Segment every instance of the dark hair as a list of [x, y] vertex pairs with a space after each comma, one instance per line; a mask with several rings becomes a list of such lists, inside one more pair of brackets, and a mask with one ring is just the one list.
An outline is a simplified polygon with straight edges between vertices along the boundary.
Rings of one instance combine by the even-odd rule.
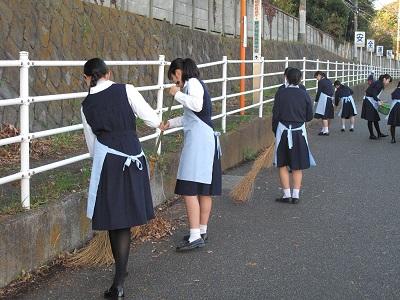
[[87, 76], [91, 76], [90, 88], [96, 86], [98, 80], [108, 73], [108, 71], [109, 71], [107, 66], [103, 60], [99, 58], [92, 58], [85, 63], [84, 68], [84, 74]]
[[284, 75], [287, 76], [287, 75], [290, 69], [291, 71], [292, 67], [287, 67], [284, 71]]
[[334, 86], [340, 86], [341, 84], [342, 83], [338, 80], [337, 79], [334, 83]]
[[400, 87], [400, 80], [397, 86], [398, 87]]
[[314, 78], [315, 78], [319, 75], [323, 76], [321, 77], [326, 77], [326, 74], [324, 72], [320, 71], [316, 71], [314, 74]]
[[379, 81], [383, 81], [383, 79], [389, 79], [389, 82], [392, 82], [392, 77], [388, 74], [384, 74], [379, 76]]
[[288, 83], [291, 85], [297, 85], [299, 84], [301, 80], [302, 74], [300, 70], [296, 68], [290, 68], [290, 70], [288, 70], [287, 75], [286, 75]]
[[181, 58], [177, 58], [171, 62], [170, 66], [168, 70], [168, 77], [170, 81], [172, 79], [172, 75], [175, 75], [176, 70], [180, 69], [182, 72], [182, 79], [184, 82], [190, 79], [191, 78], [200, 78], [200, 72], [195, 62], [190, 58], [183, 59]]

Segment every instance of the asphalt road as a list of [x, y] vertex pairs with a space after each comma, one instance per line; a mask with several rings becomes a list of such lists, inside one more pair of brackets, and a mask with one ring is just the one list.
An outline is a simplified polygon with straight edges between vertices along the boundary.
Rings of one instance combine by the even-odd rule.
[[[178, 229], [169, 240], [153, 243], [146, 243], [132, 250], [129, 265], [129, 276], [126, 282], [126, 299], [400, 299], [400, 131], [398, 135], [399, 144], [390, 144], [390, 137], [375, 141], [368, 140], [367, 122], [357, 119], [356, 132], [339, 132], [339, 119], [335, 118], [330, 137], [317, 136], [319, 128], [315, 123], [309, 130], [310, 146], [319, 166], [305, 171], [300, 205], [276, 203], [274, 199], [281, 195], [276, 169], [265, 170], [258, 176], [253, 197], [248, 203], [241, 205], [234, 204], [229, 198], [227, 189], [222, 197], [214, 201], [213, 215], [209, 225], [210, 240], [206, 247], [194, 252], [182, 254], [174, 252], [174, 245], [186, 232], [184, 227]], [[22, 296], [12, 299], [102, 299], [102, 291], [109, 286], [112, 279], [112, 270], [94, 269], [68, 270], [56, 274], [43, 283], [36, 285]], [[225, 188], [231, 187], [228, 181], [233, 181], [246, 172], [248, 164], [227, 173]], [[171, 208], [175, 217], [184, 214], [182, 204], [177, 204]], [[386, 133], [385, 122], [381, 120], [381, 126]]]

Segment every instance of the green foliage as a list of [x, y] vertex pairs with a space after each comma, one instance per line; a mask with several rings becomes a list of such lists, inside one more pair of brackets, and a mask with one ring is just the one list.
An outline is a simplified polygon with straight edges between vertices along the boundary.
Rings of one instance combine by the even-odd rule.
[[384, 46], [384, 49], [393, 49], [396, 39], [397, 31], [397, 2], [386, 5], [377, 12], [376, 16], [371, 24], [371, 28], [373, 32], [373, 36], [376, 44]]

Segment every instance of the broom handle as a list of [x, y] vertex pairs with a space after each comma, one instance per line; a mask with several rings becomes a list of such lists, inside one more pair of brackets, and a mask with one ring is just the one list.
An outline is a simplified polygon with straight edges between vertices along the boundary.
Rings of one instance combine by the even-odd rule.
[[[166, 114], [165, 115], [164, 121], [168, 121], [169, 118], [171, 113], [174, 100], [174, 97], [172, 97], [172, 99], [170, 103]], [[161, 132], [158, 139], [156, 145], [155, 150], [156, 154], [158, 150], [161, 143], [162, 138], [164, 134], [164, 131], [161, 131]]]

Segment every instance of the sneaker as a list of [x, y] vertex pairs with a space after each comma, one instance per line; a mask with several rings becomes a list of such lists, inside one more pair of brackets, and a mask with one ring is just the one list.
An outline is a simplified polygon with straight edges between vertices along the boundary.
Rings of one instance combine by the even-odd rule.
[[204, 240], [201, 238], [198, 239], [190, 243], [191, 242], [187, 241], [176, 247], [176, 251], [179, 252], [183, 252], [190, 251], [195, 249], [204, 247], [205, 245]]

